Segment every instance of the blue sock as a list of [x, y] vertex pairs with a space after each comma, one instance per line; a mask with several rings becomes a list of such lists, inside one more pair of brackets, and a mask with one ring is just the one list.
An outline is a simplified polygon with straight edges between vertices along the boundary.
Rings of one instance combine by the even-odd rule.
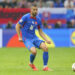
[[31, 54], [30, 57], [30, 63], [34, 63], [33, 62], [35, 58], [35, 55]]
[[48, 52], [44, 52], [43, 55], [43, 60], [44, 66], [46, 66], [48, 62], [48, 57], [49, 59], [48, 54]]

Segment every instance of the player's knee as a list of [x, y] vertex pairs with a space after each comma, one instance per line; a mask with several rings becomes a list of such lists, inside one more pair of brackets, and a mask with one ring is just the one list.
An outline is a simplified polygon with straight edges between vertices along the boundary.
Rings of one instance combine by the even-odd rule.
[[32, 47], [31, 50], [30, 50], [32, 54], [36, 55], [37, 53], [36, 48], [34, 47]]
[[45, 43], [42, 43], [40, 48], [44, 50], [42, 51], [44, 51], [48, 52], [48, 48]]
[[43, 50], [47, 52], [48, 52], [48, 47], [45, 46]]
[[38, 53], [35, 51], [33, 51], [32, 54], [36, 55]]
[[36, 49], [33, 49], [32, 52], [32, 54], [36, 55], [37, 53]]

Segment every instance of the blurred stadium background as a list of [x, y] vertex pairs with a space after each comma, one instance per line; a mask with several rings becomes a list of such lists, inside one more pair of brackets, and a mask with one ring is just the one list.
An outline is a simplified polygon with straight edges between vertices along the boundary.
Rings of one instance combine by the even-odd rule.
[[75, 0], [0, 0], [0, 37], [1, 35], [0, 40], [0, 45], [1, 45], [0, 47], [24, 47], [24, 44], [23, 43], [19, 43], [18, 40], [18, 38], [16, 34], [15, 27], [16, 24], [21, 17], [25, 14], [30, 12], [30, 8], [32, 4], [37, 3], [38, 7], [39, 7], [38, 14], [42, 20], [43, 26], [43, 31], [51, 38], [52, 44], [50, 47], [74, 47], [75, 45], [75, 28], [74, 30], [75, 26]]
[[[43, 28], [42, 28], [44, 32], [48, 35], [48, 39], [52, 40], [51, 41], [51, 44], [47, 46], [51, 47], [53, 47], [48, 49], [52, 50], [54, 51], [51, 51], [52, 55], [51, 53], [52, 59], [49, 61], [52, 62], [48, 65], [50, 66], [54, 69], [56, 70], [53, 74], [51, 71], [51, 75], [73, 75], [75, 74], [71, 72], [71, 66], [74, 61], [75, 63], [75, 0], [0, 0], [0, 75], [21, 75], [19, 74], [25, 75], [24, 72], [25, 70], [23, 69], [29, 69], [29, 67], [25, 67], [27, 68], [23, 67], [28, 65], [27, 64], [29, 58], [28, 57], [29, 52], [23, 48], [21, 47], [25, 47], [23, 43], [18, 41], [18, 37], [15, 30], [15, 26], [19, 19], [25, 14], [30, 12], [30, 8], [32, 4], [36, 3], [38, 6], [38, 14], [41, 19], [43, 24]], [[41, 52], [38, 52], [38, 54], [39, 58], [34, 62], [38, 63], [36, 65], [40, 67], [38, 68], [42, 68], [42, 66], [39, 66], [40, 62], [42, 62], [40, 56], [41, 56]], [[48, 73], [41, 72], [43, 73], [37, 73], [37, 75], [39, 74], [43, 74], [43, 75], [47, 74], [48, 75], [50, 73], [46, 72]], [[26, 74], [27, 75], [29, 74], [29, 71], [27, 71]], [[36, 74], [31, 71], [30, 73]], [[26, 60], [24, 57], [24, 55], [27, 59]], [[64, 47], [68, 47], [68, 48], [64, 48]], [[37, 31], [36, 34], [38, 35]], [[74, 48], [69, 48], [71, 47], [73, 47]], [[18, 47], [20, 48], [15, 48]], [[11, 48], [8, 48], [9, 47]], [[57, 47], [59, 48], [56, 48]], [[40, 58], [40, 61], [39, 59]]]

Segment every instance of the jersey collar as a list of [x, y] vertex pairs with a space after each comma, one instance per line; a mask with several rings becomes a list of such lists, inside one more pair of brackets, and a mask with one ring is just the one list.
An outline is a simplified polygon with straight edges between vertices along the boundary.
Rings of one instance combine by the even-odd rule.
[[34, 19], [36, 20], [36, 17], [32, 17], [32, 16], [29, 18]]

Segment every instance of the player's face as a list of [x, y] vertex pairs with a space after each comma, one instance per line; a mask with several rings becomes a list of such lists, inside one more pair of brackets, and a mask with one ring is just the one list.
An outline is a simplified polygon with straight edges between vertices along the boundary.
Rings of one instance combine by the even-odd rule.
[[32, 7], [31, 10], [31, 14], [35, 17], [37, 15], [38, 9], [37, 7]]

